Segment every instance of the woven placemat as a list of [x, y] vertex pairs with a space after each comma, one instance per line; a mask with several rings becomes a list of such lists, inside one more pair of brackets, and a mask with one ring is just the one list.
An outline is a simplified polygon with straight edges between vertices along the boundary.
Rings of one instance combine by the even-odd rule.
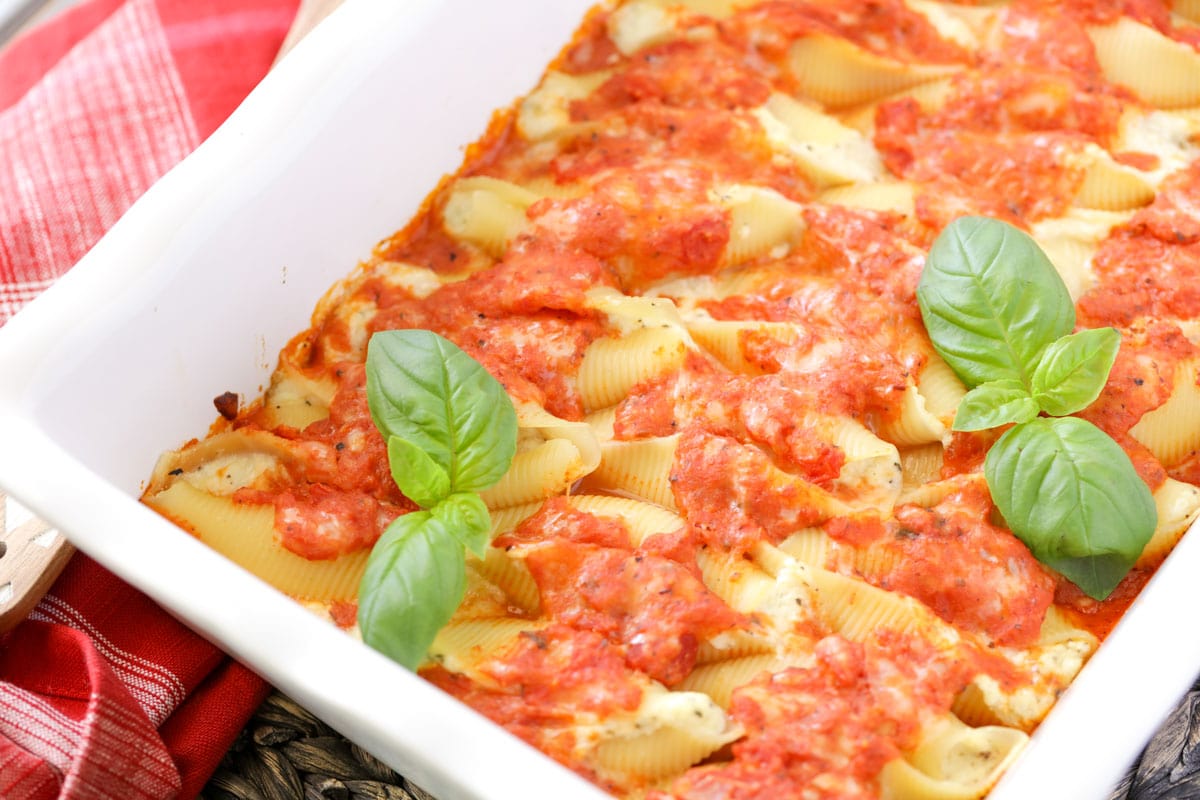
[[[242, 732], [201, 795], [204, 800], [420, 800], [434, 800], [433, 796], [416, 786], [335, 731], [286, 696], [276, 691], [265, 701]], [[1193, 800], [1200, 797], [1200, 679], [1158, 731], [1135, 764], [1106, 800]]]
[[413, 784], [365, 751], [342, 736], [284, 694], [274, 691], [259, 708], [243, 730], [202, 792], [203, 800], [417, 800], [436, 800], [433, 796]]
[[1113, 791], [1109, 800], [1194, 800], [1200, 797], [1200, 680], [1199, 678], [1155, 734], [1135, 764]]

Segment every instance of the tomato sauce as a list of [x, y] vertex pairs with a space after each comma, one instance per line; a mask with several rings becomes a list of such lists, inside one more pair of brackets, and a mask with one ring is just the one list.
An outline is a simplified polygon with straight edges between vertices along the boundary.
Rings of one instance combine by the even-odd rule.
[[676, 399], [678, 376], [672, 374], [638, 384], [633, 391], [616, 406], [614, 422], [614, 437], [619, 440], [633, 440], [645, 437], [665, 437], [676, 433], [679, 424], [676, 411]]
[[288, 480], [273, 488], [258, 489], [242, 488], [234, 496], [238, 501], [274, 505], [276, 530], [281, 546], [309, 560], [325, 560], [370, 548], [390, 523], [401, 514], [417, 507], [400, 493], [388, 465], [385, 442], [371, 418], [367, 405], [365, 367], [361, 364], [341, 364], [333, 371], [340, 381], [327, 418], [314, 422], [302, 431], [286, 430], [278, 432], [288, 438], [291, 456], [288, 466]]
[[381, 256], [389, 260], [424, 267], [443, 274], [453, 274], [470, 267], [471, 252], [446, 232], [435, 215], [427, 213], [419, 216], [411, 237], [396, 237], [382, 248]]
[[551, 703], [532, 704], [526, 701], [518, 688], [511, 691], [504, 691], [484, 686], [461, 674], [452, 672], [440, 666], [422, 668], [420, 675], [434, 685], [505, 728], [511, 733], [592, 782], [600, 783], [600, 777], [579, 761], [576, 755], [577, 738], [572, 726], [574, 715], [570, 709], [562, 709]]
[[582, 512], [572, 507], [565, 497], [552, 497], [545, 501], [542, 506], [535, 514], [521, 522], [512, 532], [502, 534], [492, 541], [494, 546], [504, 548], [533, 544], [549, 539], [563, 539], [573, 543], [593, 545], [608, 548], [633, 549], [628, 528], [621, 519]]
[[357, 622], [358, 603], [354, 601], [335, 600], [330, 603], [330, 614], [335, 624], [344, 629], [348, 629], [354, 626]]
[[621, 55], [608, 35], [606, 27], [609, 21], [610, 13], [597, 5], [587, 16], [573, 40], [552, 68], [558, 68], [570, 73], [586, 73], [612, 66], [622, 60]]
[[930, 185], [925, 196], [927, 205], [918, 205], [918, 217], [933, 228], [945, 227], [953, 218], [938, 214], [935, 198], [947, 193], [967, 203], [1020, 226], [1048, 217], [1060, 216], [1066, 212], [1085, 179], [1083, 170], [1068, 163], [1065, 156], [1082, 145], [1074, 134], [1019, 134], [1004, 138], [955, 132], [930, 135], [921, 147], [922, 155], [907, 175]]
[[488, 683], [479, 683], [435, 665], [421, 670], [422, 676], [557, 760], [603, 786], [598, 776], [577, 760], [574, 722], [591, 714], [607, 715], [617, 711], [633, 711], [643, 698], [644, 680], [628, 669], [618, 649], [598, 634], [555, 624], [519, 635], [509, 651], [483, 662], [478, 668]]
[[503, 660], [497, 659], [482, 665], [481, 671], [493, 679], [501, 690], [517, 691], [525, 704], [534, 708], [559, 706], [586, 712], [610, 712], [615, 709], [632, 710], [640, 703], [643, 695], [642, 684], [626, 667], [619, 651], [598, 635], [561, 625], [553, 625], [520, 636], [512, 651], [504, 654]]
[[581, 419], [584, 409], [572, 381], [588, 343], [604, 334], [604, 325], [586, 303], [585, 292], [589, 287], [611, 285], [614, 277], [606, 267], [591, 256], [564, 250], [547, 239], [527, 242], [503, 262], [456, 283], [446, 284], [427, 299], [418, 299], [404, 289], [385, 286], [376, 281], [365, 283], [359, 294], [372, 293], [380, 309], [371, 324], [371, 331], [404, 328], [426, 328], [445, 336], [486, 367], [513, 396], [543, 405], [552, 413], [567, 419]]
[[[1200, 308], [1200, 240], [1183, 243], [1169, 243], [1155, 236], [1124, 229], [1106, 240], [1094, 258], [1094, 270], [1098, 285], [1079, 301], [1080, 310], [1088, 320], [1098, 324], [1129, 326], [1140, 317], [1194, 318]], [[1180, 232], [1180, 238], [1185, 239], [1190, 235]]]
[[971, 432], [951, 431], [949, 441], [944, 450], [942, 467], [940, 475], [944, 480], [958, 475], [982, 471], [983, 465], [987, 452], [995, 441], [1003, 432], [1002, 428], [987, 431]]
[[1094, 258], [1095, 285], [1079, 302], [1080, 315], [1092, 325], [1108, 324], [1120, 327], [1131, 325], [1141, 317], [1149, 316], [1172, 319], [1192, 319], [1200, 315], [1200, 200], [1200, 163], [1167, 177], [1153, 203], [1137, 212], [1127, 224], [1119, 228], [1102, 243]]
[[275, 527], [279, 542], [286, 549], [309, 560], [327, 560], [370, 548], [397, 513], [385, 511], [379, 502], [366, 493], [334, 489], [324, 484], [314, 483], [274, 492], [262, 492], [243, 488], [235, 494], [235, 499], [257, 503], [269, 500], [275, 507]]
[[[573, 120], [585, 121], [629, 105], [650, 102], [667, 106], [722, 109], [758, 106], [765, 102], [771, 92], [771, 84], [762, 73], [748, 65], [740, 51], [721, 41], [694, 42], [685, 39], [673, 41], [645, 50], [632, 59], [628, 67], [615, 75], [588, 98], [574, 102], [571, 107]], [[707, 91], [699, 93], [695, 91], [695, 83], [703, 84]]]
[[496, 538], [495, 547], [518, 548], [539, 588], [543, 609], [558, 622], [604, 635], [625, 658], [628, 664], [670, 687], [686, 677], [694, 666], [699, 643], [727, 629], [744, 625], [744, 619], [707, 590], [700, 578], [693, 550], [677, 532], [668, 531], [649, 537], [640, 547], [633, 547], [627, 526], [618, 518], [593, 515], [573, 509], [565, 498], [552, 498], [511, 533]]
[[[1030, 67], [1064, 71], [1095, 81], [1099, 80], [1101, 73], [1094, 46], [1086, 32], [1086, 20], [1080, 17], [1069, 4], [1056, 5], [1029, 0], [1018, 0], [1006, 8], [999, 22], [997, 32], [999, 40], [994, 61]], [[1003, 63], [986, 65], [1004, 67]], [[1013, 74], [1020, 70], [1008, 70]]]
[[1146, 326], [1123, 331], [1122, 344], [1107, 383], [1096, 402], [1078, 415], [1098, 426], [1122, 445], [1140, 475], [1152, 489], [1157, 489], [1166, 476], [1163, 467], [1149, 451], [1129, 434], [1130, 429], [1148, 412], [1157, 408], [1170, 397], [1175, 387], [1177, 367], [1184, 360], [1194, 358], [1200, 351], [1174, 324], [1153, 321]]
[[[816, 390], [802, 382], [792, 383], [782, 376], [770, 375], [754, 378], [716, 373], [704, 362], [693, 362], [678, 374], [637, 387], [637, 391], [617, 406], [614, 429], [617, 439], [633, 439], [645, 436], [669, 436], [692, 425], [712, 434], [759, 445], [768, 451], [775, 463], [818, 485], [828, 487], [841, 471], [844, 459], [837, 447], [821, 437], [803, 418], [815, 407]], [[834, 413], [836, 409], [832, 402], [825, 401], [826, 413]]]
[[882, 766], [916, 744], [920, 721], [945, 712], [954, 696], [971, 678], [971, 666], [965, 661], [940, 653], [922, 639], [882, 632], [863, 645], [833, 635], [817, 643], [813, 667], [791, 669], [761, 677], [735, 691], [730, 714], [747, 729], [746, 737], [733, 745], [731, 762], [694, 769], [670, 786], [673, 795], [684, 799], [721, 797], [730, 800], [796, 796], [796, 787], [804, 787], [804, 796], [819, 800], [865, 800], [879, 796], [878, 774]]
[[1200, 450], [1194, 449], [1168, 470], [1168, 476], [1174, 479], [1195, 485], [1200, 485]]
[[927, 112], [911, 97], [881, 103], [876, 112], [874, 140], [887, 165], [894, 173], [918, 183], [917, 218], [936, 231], [964, 213], [987, 214], [1022, 226], [1065, 211], [1084, 180], [1082, 170], [1072, 165], [1071, 156], [1089, 141], [1106, 147], [1115, 137], [1129, 94], [1102, 81], [1090, 39], [1077, 20], [1039, 6], [1035, 12], [1018, 4], [1005, 10], [1000, 23], [1004, 57], [950, 81], [946, 102]]
[[[606, 170], [623, 167], [597, 182], [589, 197], [556, 203], [555, 217], [534, 217], [535, 224], [541, 223], [551, 236], [568, 237], [571, 245], [596, 258], [613, 259], [624, 289], [673, 273], [703, 274], [716, 270], [729, 237], [729, 213], [710, 198], [706, 188], [714, 173], [702, 164], [656, 168], [650, 164], [635, 172], [627, 169], [639, 157], [636, 148], [614, 152], [592, 149], [590, 153], [600, 153], [603, 161], [593, 167]], [[568, 219], [570, 227], [555, 225], [557, 219]]]
[[866, 512], [864, 513], [835, 517], [822, 524], [822, 530], [835, 541], [846, 544], [857, 549], [867, 547], [883, 539], [889, 532], [888, 527], [876, 512]]
[[619, 647], [628, 665], [671, 687], [692, 672], [700, 642], [743, 623], [743, 619], [706, 588], [702, 582], [681, 564], [661, 556], [619, 548], [609, 548], [559, 539], [529, 548], [524, 559], [540, 588], [543, 606], [551, 617], [574, 628], [595, 631]]
[[814, 193], [810, 183], [793, 165], [773, 159], [756, 121], [750, 121], [738, 109], [712, 108], [676, 108], [655, 100], [644, 100], [608, 111], [602, 107], [576, 108], [578, 115], [597, 115], [580, 120], [598, 125], [600, 129], [572, 140], [549, 163], [549, 174], [559, 183], [602, 179], [605, 175], [646, 161], [669, 160], [703, 167], [726, 183], [752, 183], [774, 189], [790, 199], [801, 200], [810, 198]]
[[1153, 575], [1155, 568], [1135, 568], [1124, 578], [1109, 597], [1100, 602], [1086, 595], [1075, 585], [1061, 578], [1056, 582], [1055, 603], [1067, 610], [1073, 622], [1101, 639], [1105, 638], [1120, 620], [1130, 605]]
[[335, 462], [326, 468], [315, 468], [314, 461], [307, 462], [307, 479], [346, 489], [357, 489], [389, 502], [400, 504], [405, 500], [396, 485], [387, 462], [385, 441], [373, 422], [367, 402], [365, 365], [360, 364], [343, 364], [334, 371], [342, 381], [330, 405], [329, 416], [308, 426], [297, 438], [328, 445], [335, 455]]
[[812, 484], [774, 469], [770, 459], [758, 448], [693, 427], [681, 433], [670, 478], [676, 501], [698, 540], [724, 551], [745, 552], [758, 541], [777, 543], [796, 530], [815, 524], [828, 516]]
[[846, 39], [877, 55], [906, 62], [939, 63], [971, 63], [973, 57], [958, 45], [941, 37], [929, 20], [898, 0], [871, 0], [864, 2], [841, 0], [834, 2], [780, 2], [776, 0], [752, 6], [723, 25], [729, 36], [737, 41], [749, 43], [764, 57], [782, 62], [787, 48], [794, 40], [813, 34], [824, 34]]
[[887, 566], [876, 572], [866, 571], [862, 577], [877, 586], [914, 597], [955, 627], [981, 634], [986, 640], [1001, 646], [1028, 647], [1037, 641], [1046, 612], [1054, 599], [1055, 580], [1010, 531], [988, 523], [993, 505], [985, 487], [973, 486], [957, 492], [931, 508], [900, 506], [888, 526], [891, 535], [874, 546], [891, 557], [876, 561]]
[[[783, 375], [752, 377], [684, 372], [675, 384], [672, 431], [685, 424], [692, 423], [715, 435], [730, 437], [765, 448], [776, 464], [808, 481], [827, 488], [840, 472], [845, 460], [838, 447], [825, 440], [807, 418], [817, 406], [823, 405], [825, 413], [835, 413], [837, 406], [832, 402], [817, 403], [818, 390], [806, 383], [790, 381]], [[630, 424], [625, 420], [633, 404], [626, 408], [618, 408], [618, 421], [623, 432]]]
[[1164, 35], [1194, 47], [1200, 44], [1200, 32], [1193, 26], [1187, 25], [1175, 26], [1172, 17], [1170, 4], [1149, 0], [1071, 0], [1067, 5], [1072, 13], [1086, 24], [1105, 25], [1114, 23], [1122, 16], [1129, 17], [1156, 30]]

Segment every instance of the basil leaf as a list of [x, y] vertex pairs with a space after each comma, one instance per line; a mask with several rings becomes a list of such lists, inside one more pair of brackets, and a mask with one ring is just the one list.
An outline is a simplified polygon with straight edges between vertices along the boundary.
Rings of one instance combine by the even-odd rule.
[[1132, 565], [1128, 559], [1119, 555], [1104, 555], [1098, 556], [1054, 559], [1048, 557], [1043, 563], [1065, 577], [1094, 599], [1101, 600], [1105, 599], [1128, 573]]
[[967, 393], [960, 402], [954, 418], [953, 429], [957, 431], [973, 431], [991, 428], [1010, 423], [1026, 422], [1036, 417], [1039, 412], [1038, 405], [1020, 381], [1002, 380], [981, 384]]
[[433, 507], [450, 493], [450, 479], [446, 472], [424, 451], [409, 441], [393, 435], [388, 438], [388, 458], [392, 476], [402, 493], [422, 508]]
[[465, 566], [461, 544], [430, 511], [419, 511], [399, 516], [382, 535], [369, 556], [359, 589], [358, 623], [365, 643], [414, 671], [424, 659], [437, 633], [451, 617], [465, 594]]
[[491, 538], [491, 521], [488, 509], [478, 494], [472, 493], [456, 493], [447, 497], [433, 509], [433, 513], [449, 532], [459, 540], [461, 544], [481, 558], [483, 558]]
[[1121, 336], [1113, 327], [1087, 330], [1060, 338], [1044, 350], [1032, 377], [1032, 393], [1040, 408], [1049, 414], [1059, 416], [1075, 413], [1092, 404], [1102, 391], [1118, 353]]
[[369, 341], [367, 359], [367, 399], [373, 419], [385, 436], [398, 436], [424, 451], [449, 477], [451, 491], [480, 491], [493, 485], [506, 472], [516, 448], [517, 422], [515, 412], [502, 386], [483, 367], [454, 344], [429, 330], [397, 330], [376, 333]]
[[991, 218], [961, 217], [946, 227], [931, 248], [916, 292], [924, 322], [936, 350], [966, 383], [973, 387], [990, 381], [1013, 380], [1028, 386], [1041, 349], [1074, 329], [1075, 309], [1061, 277], [1033, 239], [1015, 227]]
[[516, 450], [517, 424], [515, 410], [503, 387], [479, 364], [454, 344], [429, 330], [401, 330], [377, 333], [369, 341], [367, 357], [367, 399], [374, 424], [387, 439], [389, 465], [394, 480], [403, 493], [425, 509], [396, 518], [373, 547], [360, 584], [358, 621], [365, 642], [412, 670], [421, 663], [439, 630], [448, 622], [464, 597], [466, 580], [464, 546], [483, 557], [490, 539], [491, 520], [479, 492], [495, 484], [509, 467]]
[[1090, 596], [1098, 600], [1106, 598], [1133, 565], [1156, 528], [1157, 515], [1153, 497], [1123, 450], [1098, 427], [1074, 417], [1036, 419], [1010, 429], [991, 447], [985, 460], [985, 475], [996, 506], [1012, 530], [1041, 562], [1059, 570]]

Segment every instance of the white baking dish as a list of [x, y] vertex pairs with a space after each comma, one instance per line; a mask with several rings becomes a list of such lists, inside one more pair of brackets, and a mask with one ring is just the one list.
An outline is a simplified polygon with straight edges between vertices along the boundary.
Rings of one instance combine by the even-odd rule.
[[[482, 134], [491, 111], [529, 90], [582, 17], [590, 0], [405, 0], [351, 0], [287, 57], [222, 129], [147, 194], [72, 272], [0, 332], [0, 485], [65, 531], [78, 546], [231, 652], [346, 734], [441, 798], [588, 798], [601, 793], [447, 696], [336, 630], [135, 502], [158, 453], [203, 433], [215, 415], [210, 399], [228, 389], [253, 397], [265, 383], [281, 345], [305, 326], [317, 298], [371, 251], [373, 244], [404, 224], [440, 176], [457, 168], [464, 145]], [[1032, 745], [991, 797], [1102, 798], [1200, 668], [1200, 638], [1183, 630], [1183, 615], [1200, 604], [1200, 537], [1184, 541], [1035, 736]]]

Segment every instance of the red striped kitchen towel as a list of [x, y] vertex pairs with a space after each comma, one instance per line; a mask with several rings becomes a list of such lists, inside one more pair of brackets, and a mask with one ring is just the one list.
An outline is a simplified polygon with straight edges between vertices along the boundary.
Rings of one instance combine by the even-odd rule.
[[[216, 128], [268, 70], [296, 12], [297, 0], [89, 0], [0, 50], [0, 325], [74, 264], [142, 192]], [[0, 640], [0, 797], [10, 800], [53, 798], [158, 798], [195, 796], [267, 690], [265, 683], [87, 557], [77, 554], [31, 617]]]

